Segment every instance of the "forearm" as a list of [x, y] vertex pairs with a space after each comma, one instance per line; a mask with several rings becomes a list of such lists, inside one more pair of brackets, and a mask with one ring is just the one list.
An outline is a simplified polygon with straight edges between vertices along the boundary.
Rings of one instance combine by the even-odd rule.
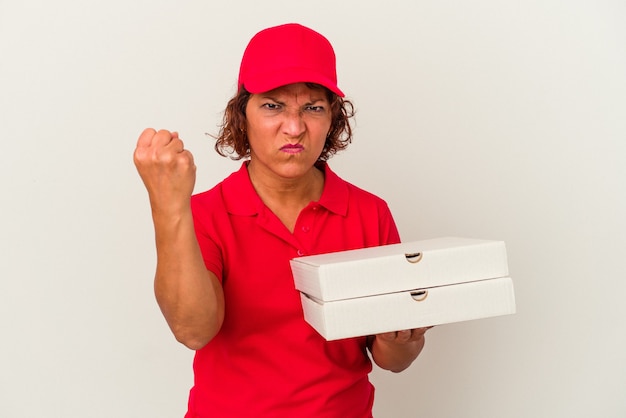
[[158, 214], [153, 214], [157, 252], [157, 266], [154, 283], [156, 299], [166, 320], [177, 340], [192, 349], [198, 349], [206, 345], [220, 329], [224, 314], [224, 302], [221, 284], [215, 275], [206, 269], [195, 234], [191, 210], [185, 210], [179, 215], [162, 216]]
[[[425, 343], [424, 330], [401, 331], [404, 333], [410, 333], [408, 338], [403, 337], [400, 332], [383, 334], [376, 336], [371, 336], [369, 342], [369, 347], [373, 360], [380, 368], [394, 372], [400, 372], [409, 367], [422, 351]], [[390, 337], [393, 333], [396, 337]]]

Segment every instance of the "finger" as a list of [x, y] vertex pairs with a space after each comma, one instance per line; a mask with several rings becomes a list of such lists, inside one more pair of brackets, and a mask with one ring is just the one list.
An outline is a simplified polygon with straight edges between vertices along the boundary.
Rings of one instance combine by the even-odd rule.
[[394, 330], [394, 332], [390, 332], [382, 333], [375, 336], [385, 341], [394, 341], [396, 338], [397, 334]]
[[410, 340], [412, 335], [412, 330], [399, 330], [401, 331], [397, 331], [397, 333], [396, 340], [400, 342], [406, 342]]
[[166, 145], [166, 149], [172, 150], [173, 152], [180, 153], [184, 151], [185, 151], [184, 145], [183, 141], [176, 137], [173, 137], [170, 142]]
[[146, 128], [141, 134], [138, 139], [137, 144], [137, 148], [144, 147], [149, 147], [156, 132], [153, 128]]
[[411, 330], [411, 334], [410, 339], [411, 340], [415, 341], [420, 339], [423, 338], [427, 330], [431, 328], [432, 327], [428, 327], [424, 328], [419, 328]]
[[186, 156], [188, 163], [189, 161], [189, 165], [195, 169], [196, 168], [194, 159], [193, 154], [189, 151], [185, 149], [181, 152]]
[[176, 158], [180, 167], [186, 167], [184, 168], [188, 170], [191, 169], [194, 173], [196, 169], [196, 168], [193, 156], [189, 151], [184, 149], [179, 153], [176, 156]]
[[154, 146], [158, 146], [162, 147], [166, 146], [172, 141], [173, 137], [172, 133], [170, 131], [166, 130], [159, 130], [154, 136], [152, 141], [152, 145]]

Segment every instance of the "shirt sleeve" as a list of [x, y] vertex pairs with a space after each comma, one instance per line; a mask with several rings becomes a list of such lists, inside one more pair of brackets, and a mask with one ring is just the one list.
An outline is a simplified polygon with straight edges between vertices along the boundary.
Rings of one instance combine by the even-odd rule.
[[223, 278], [223, 259], [221, 247], [212, 237], [218, 237], [214, 230], [211, 215], [202, 199], [193, 197], [191, 201], [192, 213], [194, 221], [195, 234], [198, 242], [205, 265], [208, 270], [214, 273], [222, 283]]
[[398, 229], [392, 214], [387, 204], [385, 202], [380, 214], [379, 221], [379, 225], [381, 245], [397, 244], [401, 242], [401, 240]]

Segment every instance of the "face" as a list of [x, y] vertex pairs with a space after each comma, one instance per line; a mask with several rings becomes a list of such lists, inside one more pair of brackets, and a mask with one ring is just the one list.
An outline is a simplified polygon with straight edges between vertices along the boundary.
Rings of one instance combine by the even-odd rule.
[[323, 150], [326, 138], [331, 126], [331, 113], [330, 106], [325, 89], [312, 89], [303, 83], [286, 85], [262, 94], [251, 94], [246, 108], [247, 134], [250, 147], [250, 162], [249, 169], [288, 179], [304, 177], [312, 171], [315, 163]]

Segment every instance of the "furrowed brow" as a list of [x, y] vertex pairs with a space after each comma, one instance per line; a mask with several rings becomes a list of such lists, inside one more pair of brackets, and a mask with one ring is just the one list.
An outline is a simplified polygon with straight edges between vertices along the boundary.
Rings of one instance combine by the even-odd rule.
[[276, 103], [284, 106], [286, 104], [275, 97], [270, 95], [265, 95], [261, 97], [265, 100], [270, 100]]
[[325, 101], [323, 98], [317, 98], [319, 99], [314, 99], [306, 103], [305, 105], [313, 105], [317, 103]]

